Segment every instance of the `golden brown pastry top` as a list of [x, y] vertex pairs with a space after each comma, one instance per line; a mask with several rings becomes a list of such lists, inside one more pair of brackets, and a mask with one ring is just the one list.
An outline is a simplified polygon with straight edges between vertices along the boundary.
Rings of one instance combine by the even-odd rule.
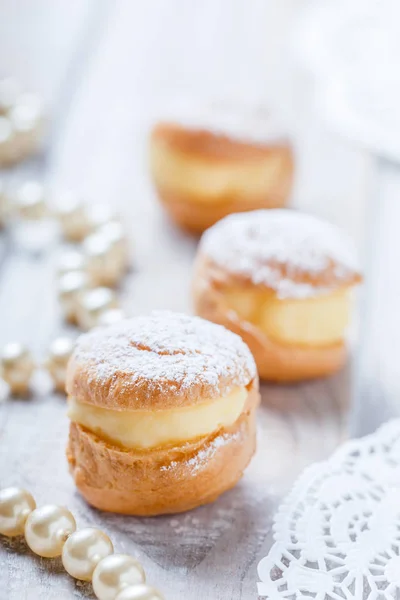
[[199, 318], [170, 312], [155, 312], [149, 315], [126, 320], [108, 327], [98, 328], [80, 337], [68, 366], [66, 387], [67, 393], [78, 398], [82, 402], [114, 409], [163, 409], [196, 405], [227, 394], [236, 387], [249, 385], [257, 376], [253, 357], [241, 338], [223, 327]]
[[229, 215], [205, 232], [200, 242], [200, 253], [208, 262], [216, 283], [244, 286], [249, 284], [270, 290], [281, 298], [305, 298], [325, 293], [357, 283], [362, 279], [358, 270], [355, 250], [346, 235], [334, 226], [313, 216], [287, 209], [269, 209]]
[[188, 128], [182, 125], [173, 123], [161, 122], [155, 126], [152, 132], [152, 138], [155, 140], [160, 139], [181, 153], [206, 160], [218, 161], [222, 162], [235, 160], [239, 161], [246, 160], [263, 159], [278, 147], [287, 147], [287, 143], [278, 140], [268, 143], [254, 142], [236, 139], [225, 134], [211, 131], [206, 129], [198, 128]]

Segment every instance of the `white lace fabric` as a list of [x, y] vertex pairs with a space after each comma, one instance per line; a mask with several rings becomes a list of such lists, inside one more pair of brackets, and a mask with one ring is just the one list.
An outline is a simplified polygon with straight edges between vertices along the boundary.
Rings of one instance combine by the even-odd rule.
[[347, 442], [327, 461], [310, 466], [300, 477], [278, 511], [274, 523], [274, 544], [269, 553], [258, 565], [259, 582], [258, 587], [259, 597], [275, 600], [313, 599], [318, 600], [387, 600], [400, 599], [400, 418], [383, 425], [375, 434]]

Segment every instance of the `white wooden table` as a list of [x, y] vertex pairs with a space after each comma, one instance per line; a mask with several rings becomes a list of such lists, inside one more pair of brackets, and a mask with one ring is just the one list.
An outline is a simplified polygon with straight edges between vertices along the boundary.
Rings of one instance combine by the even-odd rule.
[[[246, 0], [192, 3], [182, 0], [112, 1], [8, 0], [0, 4], [0, 73], [13, 72], [44, 97], [52, 117], [46, 148], [40, 156], [4, 176], [18, 182], [28, 175], [43, 178], [51, 185], [77, 188], [88, 201], [113, 203], [123, 214], [133, 245], [133, 269], [122, 290], [124, 308], [132, 315], [155, 308], [190, 310], [188, 288], [196, 242], [171, 226], [156, 203], [146, 170], [146, 137], [155, 101], [181, 87], [193, 90], [215, 89], [219, 94], [245, 90], [262, 91], [272, 104], [281, 104], [292, 118], [299, 169], [293, 203], [330, 219], [348, 230], [362, 250], [364, 242], [364, 218], [369, 159], [328, 134], [319, 126], [309, 108], [310, 89], [306, 79], [288, 67], [284, 47], [290, 24], [300, 5], [294, 0], [256, 0], [250, 12]], [[305, 465], [329, 455], [344, 435], [352, 379], [350, 368], [331, 379], [292, 387], [263, 386], [263, 402], [259, 412], [259, 451], [241, 483], [214, 505], [179, 516], [151, 519], [137, 519], [105, 514], [89, 508], [77, 494], [69, 476], [64, 455], [68, 427], [64, 399], [48, 393], [38, 394], [29, 401], [12, 400], [0, 407], [0, 486], [21, 485], [31, 490], [39, 503], [52, 502], [68, 505], [77, 517], [78, 525], [96, 525], [108, 531], [118, 551], [133, 553], [143, 562], [150, 581], [160, 588], [169, 600], [249, 600], [256, 597], [256, 565], [271, 543], [271, 517], [278, 499]], [[0, 234], [0, 344], [16, 339], [28, 343], [38, 357], [43, 357], [48, 344], [62, 329], [54, 288], [55, 244], [39, 257], [18, 248], [7, 231]], [[92, 597], [90, 586], [78, 584], [66, 575], [59, 560], [41, 560], [32, 556], [20, 541], [0, 541], [0, 599], [15, 600]]]

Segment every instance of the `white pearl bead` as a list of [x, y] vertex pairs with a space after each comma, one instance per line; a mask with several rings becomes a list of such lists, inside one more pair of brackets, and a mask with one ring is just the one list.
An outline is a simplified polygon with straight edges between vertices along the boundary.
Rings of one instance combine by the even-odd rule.
[[14, 142], [14, 130], [11, 121], [5, 116], [0, 116], [0, 165], [7, 165], [13, 163], [15, 159], [16, 150]]
[[128, 246], [126, 236], [122, 224], [117, 221], [110, 221], [99, 228], [98, 233], [106, 239], [110, 243], [112, 250], [112, 254], [115, 260], [119, 265], [122, 271], [126, 270], [128, 263]]
[[18, 158], [21, 159], [31, 154], [37, 150], [40, 143], [42, 131], [43, 119], [43, 115], [41, 103], [36, 95], [26, 93], [19, 96], [16, 105], [9, 111], [9, 117], [13, 125], [15, 134], [15, 142], [19, 156]]
[[41, 218], [46, 215], [47, 209], [45, 198], [45, 191], [43, 186], [39, 182], [33, 181], [28, 181], [18, 189], [15, 199], [15, 208], [20, 217], [31, 220], [36, 220]]
[[88, 217], [90, 225], [91, 232], [95, 232], [101, 227], [106, 224], [117, 219], [117, 216], [113, 208], [111, 208], [109, 204], [91, 204], [88, 210]]
[[48, 370], [53, 381], [56, 391], [65, 392], [66, 370], [67, 364], [74, 348], [74, 342], [71, 338], [61, 337], [54, 340], [50, 346], [49, 355], [45, 363], [45, 366]]
[[16, 103], [9, 112], [11, 119], [16, 121], [16, 128], [22, 131], [27, 131], [35, 127], [42, 117], [42, 105], [37, 95], [30, 93], [24, 93], [19, 96]]
[[13, 129], [12, 125], [10, 121], [7, 117], [1, 116], [0, 117], [0, 146], [3, 146], [9, 142], [13, 136]]
[[69, 241], [77, 242], [78, 241], [82, 241], [86, 235], [90, 232], [90, 226], [85, 205], [72, 191], [66, 191], [59, 194], [55, 202], [56, 206], [55, 212], [58, 217], [63, 235]]
[[11, 77], [7, 77], [0, 80], [0, 114], [3, 114], [9, 111], [15, 104], [21, 92], [21, 87], [19, 83], [15, 78]]
[[113, 290], [103, 287], [98, 287], [85, 293], [81, 296], [77, 310], [77, 319], [79, 327], [85, 330], [88, 330], [98, 325], [99, 319], [103, 312], [117, 306], [117, 298]]
[[111, 240], [99, 233], [94, 233], [87, 237], [84, 243], [83, 247], [87, 262], [87, 270], [90, 277], [95, 285], [114, 286], [119, 282], [123, 274], [123, 268], [120, 259], [115, 253], [115, 249]]
[[29, 515], [25, 525], [25, 538], [27, 543], [31, 550], [40, 556], [48, 558], [59, 556], [61, 555], [63, 546], [67, 539], [76, 529], [76, 522], [71, 512], [64, 507], [55, 505], [46, 505], [36, 509]]
[[0, 227], [1, 227], [5, 225], [9, 215], [9, 207], [10, 209], [8, 196], [5, 189], [5, 185], [3, 181], [0, 180]]
[[164, 598], [159, 591], [152, 587], [145, 584], [130, 586], [126, 588], [116, 596], [115, 600], [164, 600]]
[[94, 571], [92, 582], [94, 593], [99, 600], [115, 600], [116, 595], [126, 587], [133, 585], [141, 584], [145, 582], [145, 574], [143, 569], [139, 562], [129, 555], [117, 554], [107, 557], [99, 562]]
[[69, 272], [78, 271], [85, 271], [86, 263], [84, 255], [80, 252], [76, 250], [68, 250], [61, 253], [58, 258], [57, 263], [57, 272], [60, 276]]
[[22, 344], [15, 342], [6, 345], [1, 354], [1, 376], [9, 386], [12, 393], [17, 394], [26, 394], [29, 389], [29, 383], [33, 373], [35, 365], [27, 348]]
[[72, 323], [76, 323], [77, 314], [80, 298], [85, 290], [87, 290], [89, 286], [89, 281], [86, 273], [79, 271], [72, 271], [61, 276], [58, 283], [58, 294], [62, 311], [66, 320]]
[[91, 528], [85, 528], [74, 533], [70, 536], [63, 547], [62, 556], [62, 561], [65, 569], [74, 578], [86, 581], [91, 581], [94, 569], [101, 560], [113, 553], [113, 544], [107, 535], [99, 529]]
[[29, 492], [23, 489], [15, 487], [0, 490], [0, 534], [10, 537], [21, 535], [23, 534], [26, 520], [29, 515], [36, 507], [35, 500]]

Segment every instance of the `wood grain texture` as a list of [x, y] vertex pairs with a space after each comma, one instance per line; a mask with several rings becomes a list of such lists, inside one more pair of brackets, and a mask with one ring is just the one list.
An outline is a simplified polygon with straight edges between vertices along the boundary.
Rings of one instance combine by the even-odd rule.
[[398, 361], [400, 346], [399, 332], [400, 328], [398, 301], [400, 290], [400, 272], [397, 266], [397, 260], [400, 255], [400, 246], [398, 228], [400, 209], [398, 200], [400, 188], [400, 170], [399, 165], [377, 156], [374, 162], [374, 182], [368, 195], [369, 219], [369, 243], [366, 250], [369, 267], [366, 292], [361, 306], [364, 326], [360, 340], [360, 350], [357, 362], [353, 404], [350, 415], [350, 431], [352, 436], [360, 437], [374, 432], [378, 426], [391, 418], [398, 417], [400, 412], [399, 393]]
[[[3, 3], [1, 23], [11, 23], [15, 37], [23, 34], [32, 53], [33, 73], [20, 57], [20, 50], [12, 45], [12, 70], [32, 78], [32, 87], [44, 93], [57, 118], [42, 157], [8, 175], [17, 180], [31, 172], [45, 177], [50, 185], [76, 187], [89, 201], [111, 203], [122, 212], [131, 239], [133, 268], [120, 291], [126, 312], [135, 314], [155, 308], [190, 310], [188, 291], [196, 242], [170, 225], [156, 202], [147, 174], [146, 145], [148, 127], [164, 97], [180, 87], [200, 92], [261, 94], [273, 104], [293, 96], [288, 91], [296, 86], [296, 103], [285, 106], [293, 119], [299, 169], [294, 204], [328, 217], [348, 229], [361, 245], [363, 237], [363, 201], [367, 162], [363, 156], [323, 131], [315, 121], [309, 106], [308, 81], [279, 67], [284, 38], [297, 3], [291, 0], [279, 2], [257, 0], [250, 12], [244, 0], [229, 2], [207, 0], [194, 6], [181, 0], [151, 0], [145, 3], [117, 2], [54, 3], [49, 13], [50, 0], [39, 1], [41, 18], [35, 13], [35, 26], [26, 31], [26, 19], [21, 17], [25, 1]], [[351, 368], [330, 379], [297, 386], [262, 386], [263, 402], [259, 412], [259, 445], [257, 455], [239, 485], [214, 504], [184, 515], [151, 519], [135, 519], [101, 513], [88, 507], [76, 492], [67, 471], [64, 453], [68, 427], [64, 399], [48, 392], [44, 385], [31, 401], [15, 400], [0, 407], [0, 485], [22, 485], [31, 490], [39, 503], [56, 502], [70, 506], [80, 525], [97, 525], [109, 533], [118, 551], [132, 553], [142, 561], [150, 582], [160, 587], [168, 600], [249, 600], [256, 597], [256, 565], [271, 543], [271, 520], [278, 500], [304, 466], [329, 455], [344, 435], [351, 376]], [[50, 340], [62, 330], [54, 289], [54, 263], [57, 245], [38, 256], [22, 250], [10, 233], [1, 234], [3, 248], [0, 263], [0, 344], [15, 338], [29, 343], [38, 357], [43, 356]], [[58, 560], [35, 559], [20, 542], [0, 542], [0, 599], [25, 600], [92, 597], [90, 586], [78, 584], [65, 574]], [[47, 42], [42, 29], [52, 32]], [[5, 56], [0, 35], [0, 56]]]

